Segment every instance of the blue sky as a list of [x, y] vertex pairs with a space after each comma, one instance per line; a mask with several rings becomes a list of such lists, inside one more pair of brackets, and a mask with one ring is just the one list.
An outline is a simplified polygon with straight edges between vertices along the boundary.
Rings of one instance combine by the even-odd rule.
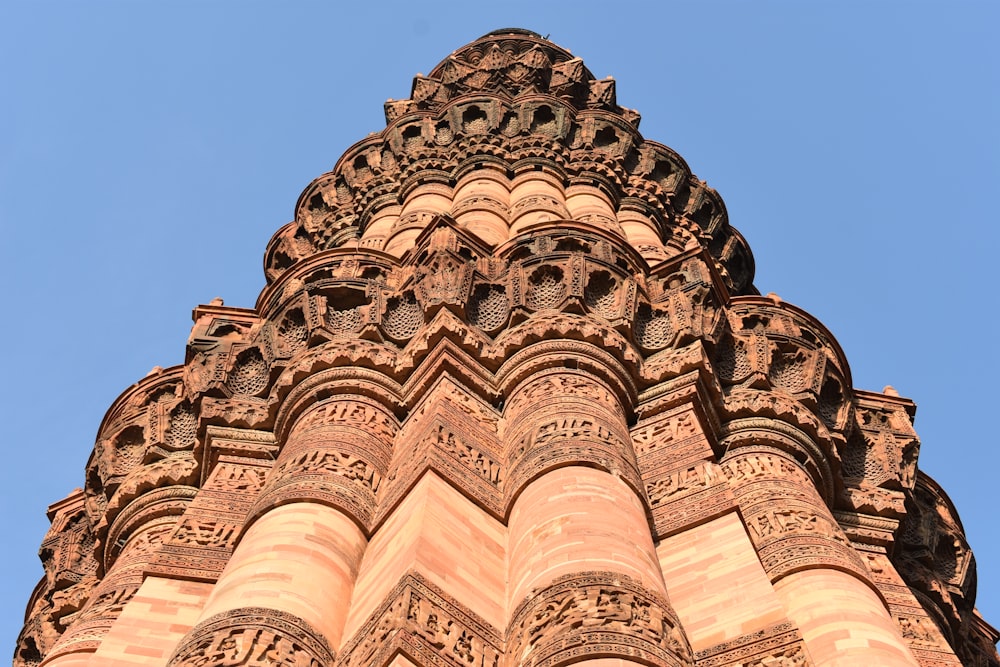
[[101, 417], [116, 396], [154, 367], [182, 363], [192, 307], [221, 295], [228, 305], [251, 307], [263, 283], [261, 259], [270, 235], [289, 219], [299, 192], [356, 141], [384, 126], [383, 101], [408, 97], [413, 74], [429, 71], [452, 50], [497, 27], [531, 28], [581, 56], [597, 77], [615, 76], [620, 104], [641, 111], [643, 135], [673, 147], [725, 199], [732, 224], [746, 236], [757, 262], [756, 286], [810, 311], [828, 326], [847, 353], [856, 387], [877, 390], [890, 383], [919, 405], [916, 426], [922, 440], [920, 467], [944, 485], [960, 512], [979, 565], [979, 607], [987, 620], [1000, 626], [1000, 543], [996, 515], [997, 436], [990, 420], [998, 410], [993, 388], [1000, 366], [995, 343], [999, 222], [993, 200], [1000, 175], [1000, 4], [993, 2], [754, 2], [546, 3], [537, 1], [474, 4], [439, 3], [201, 2], [10, 2], [0, 5], [0, 261], [6, 304], [0, 334], [6, 355], [0, 398], [5, 462], [0, 475], [6, 547], [0, 556], [0, 654], [12, 650], [27, 598], [42, 572], [35, 552], [46, 529], [45, 507], [79, 486]]

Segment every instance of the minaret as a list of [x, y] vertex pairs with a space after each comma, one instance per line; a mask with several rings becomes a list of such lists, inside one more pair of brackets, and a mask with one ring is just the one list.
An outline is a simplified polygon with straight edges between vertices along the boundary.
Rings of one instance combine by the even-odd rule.
[[301, 193], [293, 220], [275, 234], [264, 255], [267, 284], [253, 309], [213, 303], [197, 307], [184, 365], [152, 373], [122, 394], [103, 419], [82, 489], [53, 505], [41, 555], [47, 573], [33, 594], [14, 660], [15, 667], [209, 667], [220, 665], [319, 667], [695, 666], [997, 665], [996, 632], [974, 610], [975, 565], [954, 508], [942, 490], [916, 467], [919, 442], [911, 424], [915, 405], [889, 388], [880, 393], [853, 389], [850, 368], [833, 335], [811, 315], [753, 287], [754, 262], [745, 239], [729, 224], [724, 203], [674, 151], [639, 134], [639, 113], [618, 105], [614, 80], [595, 78], [580, 59], [533, 32], [511, 28], [490, 33], [451, 54], [426, 76], [416, 76], [410, 99], [385, 103], [386, 129], [357, 143]]

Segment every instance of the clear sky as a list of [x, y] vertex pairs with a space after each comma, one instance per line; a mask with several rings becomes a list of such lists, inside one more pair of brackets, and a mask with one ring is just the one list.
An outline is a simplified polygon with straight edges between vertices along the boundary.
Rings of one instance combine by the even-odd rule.
[[855, 387], [878, 390], [889, 383], [919, 404], [916, 426], [922, 440], [920, 467], [944, 485], [960, 512], [979, 565], [979, 607], [988, 621], [1000, 626], [1000, 535], [997, 530], [997, 376], [997, 324], [998, 218], [994, 200], [1000, 175], [1000, 2], [597, 2], [551, 3], [223, 2], [6, 2], [0, 6], [0, 261], [4, 294], [0, 403], [4, 464], [0, 470], [5, 548], [0, 551], [0, 660], [12, 651], [29, 593], [43, 572], [35, 553], [47, 528], [45, 507], [84, 483], [83, 469], [102, 416], [116, 396], [154, 367], [182, 363], [192, 307], [221, 295], [228, 305], [252, 307], [263, 282], [262, 255], [270, 235], [291, 218], [299, 192], [356, 141], [384, 127], [383, 101], [408, 97], [413, 74], [429, 71], [452, 50], [494, 29], [515, 26], [535, 30], [582, 57], [596, 76], [617, 78], [619, 104], [641, 111], [643, 135], [673, 147], [726, 201], [731, 223], [745, 235], [756, 257], [756, 285], [814, 314], [837, 336], [851, 364]]

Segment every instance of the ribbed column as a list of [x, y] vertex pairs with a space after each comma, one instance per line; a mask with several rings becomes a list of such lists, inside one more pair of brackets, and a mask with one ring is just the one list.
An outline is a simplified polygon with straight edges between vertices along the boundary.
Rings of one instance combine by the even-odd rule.
[[624, 234], [615, 214], [615, 206], [609, 193], [605, 190], [591, 183], [570, 185], [566, 190], [566, 207], [572, 219], [585, 221], [617, 233]]
[[819, 448], [802, 432], [781, 422], [764, 419], [751, 419], [730, 423], [721, 446], [730, 453], [722, 460], [753, 544], [791, 621], [799, 628], [814, 663], [822, 667], [856, 665], [913, 666], [917, 664], [882, 601], [859, 554], [851, 546], [818, 490], [830, 481], [820, 479]]
[[633, 198], [625, 200], [617, 213], [617, 217], [630, 245], [635, 248], [652, 266], [666, 258], [668, 254], [662, 241], [651, 211], [648, 210], [644, 203]]
[[561, 176], [541, 169], [525, 169], [516, 175], [513, 180], [510, 196], [510, 236], [514, 237], [534, 225], [542, 222], [566, 219], [571, 217], [566, 207], [566, 196], [563, 189]]
[[167, 488], [142, 495], [122, 511], [109, 529], [107, 539], [106, 574], [92, 593], [88, 602], [41, 664], [47, 667], [75, 667], [90, 664], [92, 656], [126, 605], [142, 584], [145, 569], [151, 563], [157, 548], [168, 536], [195, 490], [188, 487]]
[[397, 205], [386, 205], [373, 212], [370, 219], [365, 226], [360, 245], [365, 248], [382, 249], [388, 236], [400, 217], [401, 207]]
[[198, 625], [185, 637], [169, 665], [215, 664], [268, 665], [279, 658], [290, 664], [329, 667], [340, 643], [355, 579], [367, 544], [365, 531], [375, 506], [375, 492], [386, 469], [397, 425], [394, 417], [379, 402], [364, 396], [337, 395], [300, 413], [250, 515], [251, 522], [207, 602]]
[[690, 652], [665, 592], [643, 505], [633, 486], [621, 478], [632, 479], [635, 467], [625, 416], [617, 397], [604, 380], [583, 371], [555, 368], [540, 371], [521, 381], [510, 394], [505, 413], [505, 441], [512, 491], [518, 494], [510, 511], [508, 539], [508, 607], [511, 611], [506, 654], [511, 664], [548, 663], [592, 654], [594, 659], [614, 658], [664, 665], [690, 664]]
[[452, 209], [453, 195], [452, 188], [443, 182], [420, 180], [402, 191], [403, 203], [399, 216], [386, 238], [384, 246], [385, 251], [396, 256], [402, 256], [411, 246], [420, 233], [435, 216], [448, 212]]
[[510, 182], [505, 174], [493, 168], [479, 168], [463, 176], [455, 186], [453, 206], [450, 213], [459, 224], [490, 244], [498, 245], [508, 240], [508, 211]]

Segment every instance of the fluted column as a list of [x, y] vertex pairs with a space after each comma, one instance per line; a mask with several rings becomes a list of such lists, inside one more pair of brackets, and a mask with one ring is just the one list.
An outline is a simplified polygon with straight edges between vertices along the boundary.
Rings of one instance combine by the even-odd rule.
[[570, 185], [566, 190], [566, 207], [572, 219], [585, 221], [603, 228], [623, 233], [616, 216], [615, 205], [609, 192], [591, 182]]
[[563, 186], [563, 177], [553, 171], [544, 169], [523, 168], [511, 182], [510, 203], [510, 238], [516, 236], [532, 226], [544, 222], [566, 219], [571, 216], [566, 207], [566, 196]]
[[367, 543], [366, 530], [375, 506], [375, 492], [387, 467], [397, 424], [392, 414], [377, 401], [361, 395], [338, 395], [307, 408], [298, 416], [251, 514], [250, 524], [206, 604], [198, 624], [181, 643], [169, 665], [199, 665], [238, 659], [245, 665], [268, 665], [279, 658], [293, 664], [329, 667], [341, 640], [352, 590]]
[[490, 244], [498, 245], [506, 241], [509, 235], [507, 219], [510, 183], [505, 173], [494, 168], [480, 168], [464, 175], [456, 185], [451, 213], [456, 222]]
[[606, 381], [590, 373], [560, 367], [538, 371], [525, 378], [510, 392], [505, 412], [505, 445], [511, 485], [508, 490], [517, 497], [510, 510], [508, 546], [508, 607], [511, 611], [506, 654], [512, 665], [594, 654], [590, 664], [609, 657], [663, 665], [690, 664], [689, 648], [667, 599], [643, 505], [635, 489], [637, 476], [624, 412], [617, 396]]
[[435, 216], [450, 211], [453, 203], [453, 190], [446, 182], [428, 179], [424, 180], [413, 179], [408, 186], [401, 189], [401, 198], [403, 202], [398, 218], [387, 234], [383, 248], [386, 252], [396, 256], [402, 256], [412, 245], [421, 232]]
[[882, 601], [859, 554], [851, 546], [818, 490], [831, 482], [823, 479], [820, 449], [804, 433], [781, 422], [762, 418], [730, 423], [721, 445], [728, 454], [722, 462], [753, 544], [791, 621], [799, 628], [812, 659], [818, 667], [838, 667], [852, 665], [913, 666], [917, 664]]
[[90, 599], [40, 665], [47, 667], [80, 667], [91, 664], [91, 657], [126, 605], [142, 584], [145, 569], [151, 563], [157, 548], [167, 537], [196, 490], [189, 487], [168, 487], [141, 496], [122, 511], [108, 530], [105, 562], [106, 574], [91, 594]]

